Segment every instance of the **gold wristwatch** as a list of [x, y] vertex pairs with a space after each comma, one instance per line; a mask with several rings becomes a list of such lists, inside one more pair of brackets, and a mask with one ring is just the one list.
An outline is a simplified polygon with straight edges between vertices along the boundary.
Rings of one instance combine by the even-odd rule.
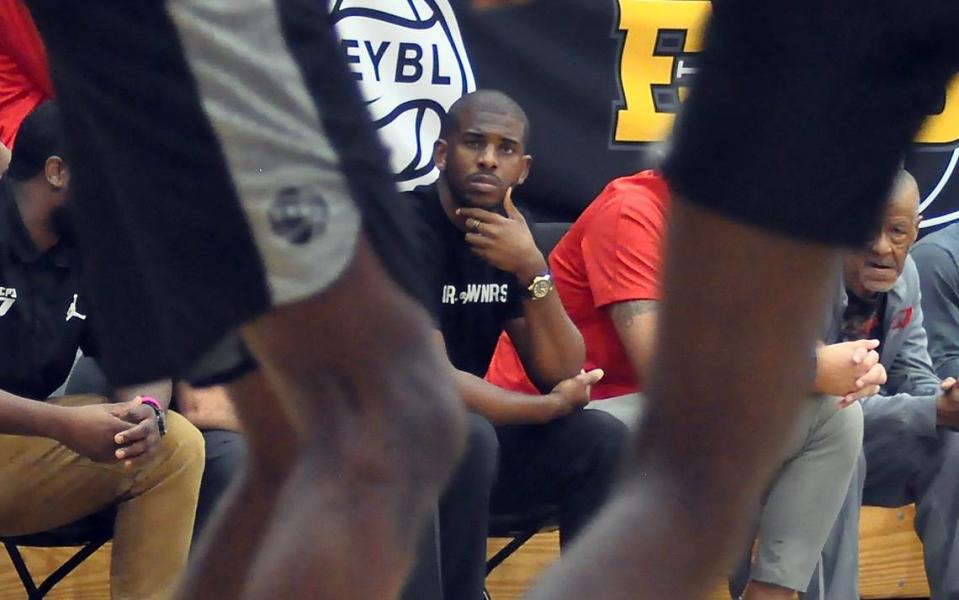
[[534, 278], [532, 282], [527, 289], [530, 300], [539, 300], [545, 297], [554, 289], [554, 285], [552, 277], [549, 271], [545, 272], [545, 273]]

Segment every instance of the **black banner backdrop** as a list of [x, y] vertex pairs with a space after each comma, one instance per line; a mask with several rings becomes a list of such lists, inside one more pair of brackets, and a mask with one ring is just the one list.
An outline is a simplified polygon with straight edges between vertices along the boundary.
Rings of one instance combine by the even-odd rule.
[[[476, 10], [473, 0], [330, 0], [329, 5], [343, 41], [342, 47], [393, 155], [393, 165], [404, 188], [433, 179], [430, 151], [438, 132], [440, 115], [460, 95], [477, 87], [501, 89], [516, 99], [527, 111], [533, 127], [529, 151], [535, 157], [531, 177], [515, 196], [544, 220], [573, 220], [609, 180], [651, 166], [651, 148], [668, 133], [672, 120], [695, 76], [703, 26], [711, 5], [705, 0], [518, 0], [503, 8]], [[944, 99], [941, 112], [932, 116], [905, 161], [921, 185], [924, 232], [959, 219], [959, 84], [954, 84]]]

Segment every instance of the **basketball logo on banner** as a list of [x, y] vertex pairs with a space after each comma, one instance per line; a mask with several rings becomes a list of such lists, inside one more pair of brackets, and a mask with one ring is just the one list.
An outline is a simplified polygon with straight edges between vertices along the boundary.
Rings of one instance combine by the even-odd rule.
[[[621, 99], [613, 108], [611, 140], [613, 147], [634, 147], [662, 141], [671, 129], [674, 118], [694, 81], [698, 65], [697, 56], [702, 50], [704, 28], [711, 9], [711, 2], [700, 0], [618, 0], [619, 20], [617, 29], [622, 41], [619, 68]], [[939, 113], [930, 116], [916, 140], [916, 145], [907, 158], [907, 166], [918, 178], [923, 194], [921, 208], [924, 216], [923, 227], [936, 226], [959, 219], [959, 177], [954, 177], [959, 166], [959, 79], [955, 79], [947, 92]], [[941, 201], [948, 196], [955, 198], [951, 203]]]
[[475, 81], [458, 25], [448, 0], [413, 0], [385, 2], [381, 0], [331, 0], [329, 4], [331, 16], [341, 40], [341, 48], [366, 101], [372, 117], [391, 156], [391, 164], [403, 190], [432, 181], [436, 175], [432, 155], [433, 144], [439, 134], [441, 119], [450, 105], [464, 94], [475, 90]]

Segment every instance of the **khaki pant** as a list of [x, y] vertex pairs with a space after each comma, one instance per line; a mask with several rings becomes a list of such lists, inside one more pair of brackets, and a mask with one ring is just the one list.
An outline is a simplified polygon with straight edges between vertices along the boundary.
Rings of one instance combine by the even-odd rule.
[[[122, 463], [96, 463], [82, 457], [55, 441], [46, 438], [0, 435], [0, 535], [9, 536], [40, 532], [66, 524], [114, 505], [117, 509], [111, 567], [111, 596], [116, 600], [145, 600], [170, 598], [186, 563], [193, 527], [199, 487], [204, 461], [204, 443], [199, 431], [181, 416], [171, 412], [167, 416], [167, 433], [155, 454], [141, 463], [126, 468]], [[61, 404], [90, 403], [92, 395], [54, 400]]]

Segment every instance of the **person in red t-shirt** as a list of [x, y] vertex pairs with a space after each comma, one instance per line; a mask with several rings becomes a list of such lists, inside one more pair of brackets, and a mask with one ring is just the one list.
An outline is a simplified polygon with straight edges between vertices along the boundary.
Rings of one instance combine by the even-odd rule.
[[[556, 287], [566, 311], [583, 335], [586, 346], [586, 369], [603, 368], [606, 376], [593, 387], [591, 408], [603, 409], [633, 426], [641, 413], [644, 378], [652, 362], [658, 322], [662, 255], [671, 195], [667, 183], [656, 171], [646, 171], [614, 180], [596, 198], [552, 251], [549, 261]], [[750, 574], [748, 600], [768, 600], [790, 597], [795, 590], [805, 591], [831, 527], [840, 508], [846, 488], [835, 481], [849, 481], [861, 446], [862, 414], [859, 405], [841, 411], [854, 399], [875, 393], [885, 380], [885, 371], [878, 362], [875, 339], [853, 343], [824, 346], [818, 350], [815, 393], [804, 406], [803, 416], [792, 437], [783, 466], [772, 484], [760, 519], [758, 559]], [[493, 384], [516, 391], [534, 391], [507, 336], [499, 340], [486, 377]], [[795, 492], [807, 489], [813, 497]], [[839, 404], [833, 396], [846, 396]]]
[[[45, 49], [28, 10], [20, 0], [0, 0], [0, 144], [12, 150], [22, 120], [39, 105], [53, 96], [53, 89], [47, 65]], [[0, 167], [4, 150], [0, 148]]]
[[[557, 291], [571, 318], [583, 334], [587, 348], [585, 368], [589, 370], [601, 364], [606, 376], [592, 388], [592, 399], [604, 399], [636, 393], [643, 389], [642, 374], [648, 370], [655, 330], [655, 308], [660, 296], [659, 288], [662, 246], [670, 194], [665, 181], [652, 170], [613, 180], [596, 198], [550, 254], [550, 265]], [[534, 393], [536, 389], [527, 378], [514, 347], [506, 335], [500, 339], [486, 378], [496, 385], [509, 389]]]

